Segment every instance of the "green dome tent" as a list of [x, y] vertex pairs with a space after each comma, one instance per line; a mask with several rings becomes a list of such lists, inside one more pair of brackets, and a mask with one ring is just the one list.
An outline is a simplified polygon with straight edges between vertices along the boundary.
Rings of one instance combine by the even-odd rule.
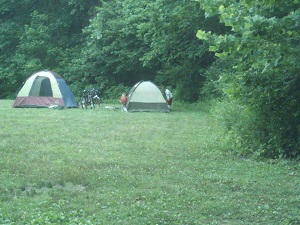
[[28, 78], [18, 94], [13, 105], [15, 107], [47, 107], [55, 105], [60, 106], [65, 108], [69, 108], [78, 107], [78, 105], [75, 99], [73, 94], [67, 85], [64, 79], [56, 73], [51, 71], [41, 71], [32, 75]]
[[134, 85], [131, 89], [129, 93], [128, 98], [127, 105], [126, 105], [128, 112], [169, 112], [166, 102], [161, 92], [157, 86], [153, 83], [150, 81], [141, 81]]

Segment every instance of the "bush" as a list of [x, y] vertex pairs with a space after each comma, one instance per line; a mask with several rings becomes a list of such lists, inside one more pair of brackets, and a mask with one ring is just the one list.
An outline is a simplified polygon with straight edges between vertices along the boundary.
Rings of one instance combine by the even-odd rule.
[[235, 100], [223, 99], [221, 100], [215, 101], [214, 107], [213, 105], [211, 112], [213, 116], [216, 120], [220, 121], [225, 129], [225, 131], [223, 139], [224, 143], [222, 145], [225, 151], [230, 151], [238, 155], [257, 156], [261, 156], [264, 154], [264, 150], [258, 137], [260, 136], [260, 130], [259, 126], [261, 126], [257, 117], [257, 114], [248, 107], [242, 104]]
[[128, 95], [131, 88], [131, 87], [124, 86], [123, 84], [119, 84], [119, 85], [112, 86], [105, 90], [101, 93], [101, 98], [105, 99], [106, 100], [114, 100], [119, 99], [122, 94], [122, 93], [126, 93]]

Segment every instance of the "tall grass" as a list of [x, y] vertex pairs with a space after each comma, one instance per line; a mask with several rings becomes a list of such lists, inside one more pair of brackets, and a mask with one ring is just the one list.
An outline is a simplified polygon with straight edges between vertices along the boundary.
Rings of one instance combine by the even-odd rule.
[[296, 224], [300, 223], [299, 193], [300, 189], [299, 166], [285, 160], [267, 161], [256, 161], [244, 158], [239, 158], [224, 152], [223, 135], [223, 124], [209, 113], [209, 104], [200, 104], [189, 106], [182, 104], [175, 104], [171, 113], [123, 113], [119, 111], [109, 111], [103, 107], [93, 110], [70, 109], [66, 110], [38, 109], [16, 109], [11, 107], [12, 101], [0, 100], [0, 156], [0, 224]]

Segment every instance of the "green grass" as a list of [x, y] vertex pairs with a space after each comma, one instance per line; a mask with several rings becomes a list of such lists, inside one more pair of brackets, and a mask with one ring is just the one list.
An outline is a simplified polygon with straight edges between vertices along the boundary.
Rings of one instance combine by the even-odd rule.
[[66, 110], [40, 109], [16, 109], [11, 107], [13, 101], [1, 99], [0, 104], [0, 202], [0, 224], [157, 224], [300, 224], [300, 185], [298, 164], [283, 160], [269, 160], [261, 161], [236, 157], [223, 150], [222, 135], [222, 127], [220, 121], [216, 121], [204, 104], [189, 106], [175, 104], [171, 113], [125, 113], [104, 109], [104, 104], [101, 109], [93, 110], [70, 109]]

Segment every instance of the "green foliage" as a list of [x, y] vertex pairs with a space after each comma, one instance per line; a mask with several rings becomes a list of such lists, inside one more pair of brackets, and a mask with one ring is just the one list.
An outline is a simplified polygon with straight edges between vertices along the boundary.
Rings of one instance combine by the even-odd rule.
[[257, 139], [252, 140], [254, 143], [259, 142], [266, 150], [265, 152], [268, 157], [298, 157], [300, 154], [299, 149], [299, 135], [300, 113], [299, 109], [300, 99], [300, 94], [299, 89], [295, 88], [299, 85], [299, 63], [297, 63], [299, 56], [299, 30], [300, 8], [299, 1], [294, 1], [290, 0], [275, 4], [275, 1], [267, 1], [262, 4], [255, 1], [228, 1], [224, 4], [219, 1], [201, 1], [201, 4], [206, 11], [207, 16], [218, 14], [221, 22], [227, 26], [231, 27], [231, 31], [224, 35], [220, 35], [210, 32], [201, 30], [197, 32], [197, 37], [211, 44], [210, 50], [221, 60], [231, 61], [232, 66], [231, 71], [226, 71], [226, 79], [222, 79], [220, 83], [222, 88], [226, 88], [232, 98], [237, 99], [251, 107], [257, 113], [257, 117], [259, 121], [257, 128], [261, 136]]
[[193, 2], [185, 2], [179, 1], [175, 2], [169, 1], [158, 1], [147, 5], [149, 21], [146, 21], [139, 26], [139, 37], [143, 39], [145, 43], [151, 44], [148, 52], [145, 53], [142, 59], [145, 65], [157, 65], [156, 62], [161, 64], [161, 69], [157, 71], [157, 75], [155, 79], [158, 83], [168, 85], [176, 89], [178, 94], [175, 99], [188, 102], [194, 102], [198, 100], [199, 96], [199, 90], [202, 86], [204, 77], [200, 74], [208, 67], [213, 60], [212, 55], [208, 51], [208, 46], [194, 38], [198, 27], [205, 29], [208, 26], [213, 26], [216, 24], [212, 22], [208, 24], [204, 19], [204, 15], [197, 3]]
[[101, 95], [104, 99], [109, 100], [114, 100], [116, 104], [117, 102], [118, 104], [119, 99], [122, 94], [122, 93], [126, 93], [128, 96], [131, 87], [127, 87], [121, 84], [114, 86], [112, 86], [104, 91]]
[[[168, 86], [172, 89], [177, 90], [174, 92], [175, 96], [174, 96], [177, 100], [187, 102], [197, 102], [199, 95], [199, 90], [203, 85], [205, 77], [201, 75], [200, 71], [198, 71], [199, 68], [195, 66], [192, 62], [186, 61], [179, 65], [166, 67], [164, 70], [158, 72], [155, 78], [156, 82], [163, 85]], [[182, 76], [183, 73], [186, 76]], [[172, 86], [169, 84], [173, 84]]]
[[137, 37], [137, 24], [142, 22], [142, 9], [146, 2], [126, 1], [107, 1], [109, 2], [104, 2], [102, 6], [97, 8], [97, 15], [91, 20], [91, 24], [83, 30], [87, 36], [87, 46], [82, 53], [88, 56], [84, 62], [85, 63], [92, 64], [92, 76], [95, 80], [99, 77], [104, 77], [109, 80], [109, 84], [113, 86], [113, 85], [122, 83], [126, 85], [130, 86], [142, 79], [151, 79], [154, 75], [154, 69], [143, 67], [142, 63], [140, 60], [145, 49], [145, 45]]
[[81, 31], [83, 27], [87, 25], [89, 19], [88, 15], [95, 5], [100, 3], [94, 0], [82, 1], [52, 1], [54, 0], [40, 1], [29, 0], [20, 2], [10, 1], [1, 1], [0, 6], [0, 20], [2, 25], [0, 31], [0, 43], [1, 47], [0, 66], [0, 98], [4, 98], [8, 96], [13, 96], [20, 88], [25, 79], [34, 72], [46, 69], [53, 70], [61, 74], [70, 82], [69, 73], [60, 73], [70, 69], [70, 60], [76, 55], [69, 53], [77, 50], [78, 45], [82, 44], [83, 40]]
[[185, 96], [179, 95], [177, 99], [187, 101], [198, 101], [199, 89], [203, 81], [203, 77], [199, 74], [213, 62], [212, 54], [208, 52], [208, 47], [194, 37], [196, 32], [200, 27], [207, 27], [215, 24], [216, 20], [206, 25], [203, 12], [199, 13], [200, 7], [196, 2], [176, 2], [165, 0], [158, 0], [151, 2], [126, 0], [121, 2], [109, 1], [105, 2], [102, 6], [97, 9], [97, 16], [92, 19], [90, 26], [85, 28], [85, 32], [88, 36], [88, 45], [84, 54], [89, 56], [88, 62], [98, 62], [93, 68], [97, 68], [93, 76], [104, 76], [108, 77], [109, 83], [113, 85], [121, 82], [128, 87], [141, 80], [154, 80], [159, 84], [166, 84], [174, 88], [183, 89], [189, 89], [191, 93]]
[[211, 112], [214, 118], [220, 122], [224, 126], [225, 130], [223, 140], [224, 151], [229, 151], [234, 153], [240, 156], [265, 157], [266, 152], [263, 146], [260, 141], [261, 135], [259, 127], [265, 126], [261, 124], [259, 118], [257, 118], [257, 114], [246, 105], [244, 105], [237, 101], [230, 99], [226, 98], [222, 98], [218, 100], [215, 100], [213, 105], [211, 108]]
[[[29, 75], [39, 70], [54, 70], [63, 76], [77, 95], [81, 90], [90, 85], [99, 87], [103, 93], [108, 93], [114, 87], [119, 85], [130, 86], [141, 80], [150, 80], [158, 82], [158, 85], [166, 84], [182, 93], [175, 98], [182, 101], [195, 102], [199, 97], [199, 90], [202, 86], [204, 78], [201, 74], [209, 67], [213, 60], [213, 54], [208, 51], [208, 45], [197, 39], [195, 35], [198, 30], [211, 28], [216, 30], [223, 29], [216, 19], [204, 19], [204, 12], [196, 1], [172, 1], [168, 0], [142, 1], [127, 0], [121, 1], [74, 0], [70, 1], [60, 1], [52, 0], [42, 1], [28, 0], [23, 3], [4, 1], [0, 3], [1, 37], [0, 75], [1, 99], [16, 93], [23, 82]], [[183, 92], [186, 88], [189, 92]]]
[[24, 74], [22, 78], [25, 79], [32, 71], [36, 70], [38, 71], [43, 69], [56, 68], [59, 52], [55, 51], [52, 43], [51, 42], [51, 37], [48, 24], [48, 17], [43, 14], [39, 14], [35, 10], [31, 16], [32, 20], [30, 25], [25, 25], [24, 28], [25, 30], [23, 35], [20, 39], [18, 49], [16, 52], [16, 56], [19, 64], [23, 64], [22, 69]]
[[0, 98], [8, 96], [13, 95], [15, 89], [18, 89], [18, 86], [21, 82], [16, 75], [15, 70], [16, 67], [19, 67], [18, 64], [13, 62], [14, 55], [19, 42], [19, 38], [22, 33], [22, 26], [19, 21], [21, 21], [26, 23], [28, 19], [28, 15], [21, 16], [21, 10], [22, 6], [27, 5], [26, 3], [16, 2], [12, 4], [8, 1], [0, 1], [0, 21], [1, 25], [0, 32]]
[[206, 70], [204, 74], [205, 78], [205, 81], [202, 89], [201, 90], [200, 96], [203, 96], [201, 97], [206, 99], [217, 98], [221, 98], [225, 96], [232, 96], [233, 91], [239, 91], [235, 88], [232, 88], [232, 84], [227, 80], [231, 80], [236, 78], [235, 77], [231, 75], [232, 62], [229, 60], [223, 59], [219, 59], [214, 62], [210, 67], [210, 68]]

